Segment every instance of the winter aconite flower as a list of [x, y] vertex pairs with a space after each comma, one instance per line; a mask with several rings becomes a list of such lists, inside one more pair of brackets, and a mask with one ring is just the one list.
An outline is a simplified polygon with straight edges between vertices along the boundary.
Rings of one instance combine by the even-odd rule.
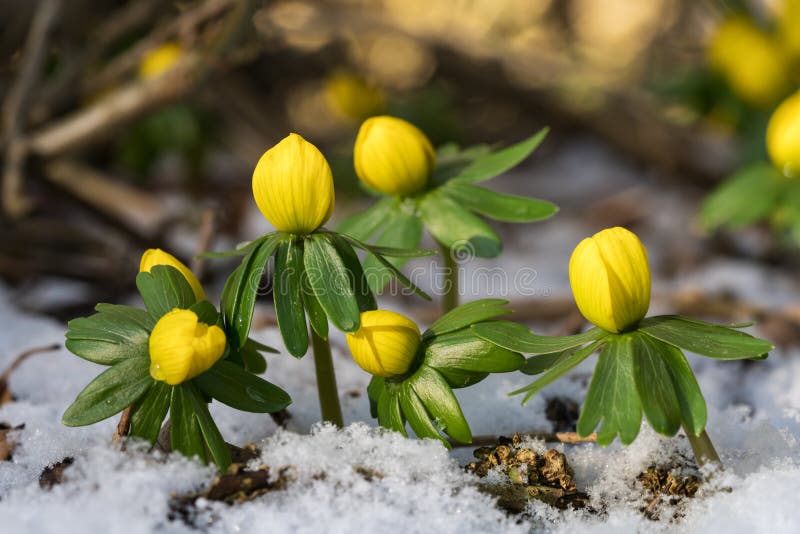
[[382, 111], [384, 107], [384, 99], [382, 91], [362, 78], [352, 73], [344, 71], [339, 71], [332, 74], [325, 80], [324, 87], [325, 97], [329, 107], [342, 117], [359, 122]]
[[208, 325], [199, 321], [197, 314], [190, 310], [175, 309], [160, 318], [153, 329], [149, 339], [150, 367], [150, 375], [156, 380], [163, 381], [170, 385], [176, 385], [199, 375], [211, 368], [225, 352], [226, 338], [222, 329], [215, 325]]
[[775, 103], [790, 87], [787, 58], [779, 43], [745, 16], [733, 16], [720, 25], [709, 44], [708, 53], [710, 65], [724, 77], [732, 89], [741, 99], [754, 106], [767, 107]]
[[800, 92], [796, 92], [779, 105], [770, 119], [767, 131], [767, 147], [770, 157], [775, 165], [786, 175], [792, 177], [800, 177]]
[[355, 333], [347, 334], [347, 344], [356, 363], [366, 371], [374, 375], [387, 378], [403, 374], [407, 372], [412, 364], [421, 340], [420, 330], [414, 322], [399, 313], [384, 310], [362, 312], [360, 327]]
[[330, 219], [334, 205], [334, 190], [332, 174], [328, 163], [318, 148], [299, 135], [292, 133], [262, 155], [254, 170], [252, 184], [255, 200], [262, 214], [277, 230], [291, 234], [308, 235]]
[[649, 307], [651, 282], [646, 250], [636, 235], [620, 226], [604, 230], [580, 242], [572, 254], [569, 265], [570, 282], [578, 308], [585, 318], [600, 328], [613, 333], [623, 332], [637, 325], [644, 317]]
[[182, 47], [176, 43], [166, 43], [151, 51], [144, 56], [139, 66], [139, 78], [143, 80], [154, 78], [162, 74], [172, 68], [179, 59], [183, 53]]
[[198, 279], [187, 266], [172, 255], [160, 249], [148, 249], [143, 254], [140, 261], [139, 272], [150, 272], [152, 268], [158, 265], [163, 265], [170, 266], [178, 270], [185, 278], [191, 287], [196, 299], [200, 301], [205, 299], [205, 293]]
[[354, 150], [354, 162], [356, 171], [360, 179], [368, 186], [384, 194], [403, 196], [409, 196], [424, 189], [434, 169], [436, 161], [435, 151], [425, 134], [413, 125], [401, 119], [389, 116], [379, 116], [368, 119], [362, 124], [357, 137]]

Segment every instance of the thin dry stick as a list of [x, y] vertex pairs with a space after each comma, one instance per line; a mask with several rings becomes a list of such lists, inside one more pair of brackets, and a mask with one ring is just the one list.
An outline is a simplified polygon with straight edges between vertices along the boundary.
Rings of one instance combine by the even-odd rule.
[[26, 153], [24, 146], [23, 134], [31, 95], [41, 76], [46, 55], [47, 45], [51, 31], [61, 9], [61, 0], [42, 0], [33, 19], [25, 46], [21, 70], [3, 105], [3, 129], [6, 146], [2, 186], [2, 203], [5, 214], [15, 219], [28, 212], [34, 203], [22, 192], [23, 170]]
[[133, 410], [133, 406], [129, 406], [123, 410], [122, 414], [115, 431], [112, 437], [112, 442], [117, 442], [123, 437], [127, 436], [130, 432], [131, 420]]
[[[596, 432], [584, 437], [579, 437], [576, 432], [555, 432], [555, 433], [540, 431], [532, 431], [530, 432], [521, 433], [522, 437], [527, 437], [535, 439], [541, 439], [547, 442], [558, 442], [568, 444], [591, 443], [596, 443], [597, 439]], [[496, 445], [499, 441], [500, 436], [488, 435], [473, 436], [472, 443], [466, 444], [449, 440], [450, 444], [456, 448], [489, 446]]]
[[204, 210], [201, 215], [199, 234], [195, 257], [191, 261], [191, 269], [198, 279], [202, 279], [205, 263], [205, 258], [199, 257], [210, 249], [216, 230], [216, 212], [214, 208], [209, 207]]
[[11, 374], [25, 361], [32, 356], [43, 353], [57, 350], [62, 346], [58, 343], [49, 345], [31, 348], [23, 352], [13, 360], [11, 364], [0, 374], [0, 406], [11, 400], [11, 394], [8, 386], [8, 382]]

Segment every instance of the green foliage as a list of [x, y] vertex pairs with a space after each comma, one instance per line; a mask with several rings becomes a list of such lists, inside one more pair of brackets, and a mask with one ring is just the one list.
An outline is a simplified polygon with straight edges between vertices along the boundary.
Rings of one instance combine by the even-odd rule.
[[136, 285], [149, 314], [156, 320], [176, 308], [187, 309], [196, 303], [196, 298], [190, 285], [184, 276], [175, 267], [164, 265], [156, 265], [148, 272], [140, 272], [136, 278]]
[[419, 351], [417, 364], [407, 375], [388, 379], [374, 377], [368, 388], [372, 414], [377, 417], [381, 426], [406, 434], [405, 425], [407, 421], [417, 436], [439, 439], [449, 446], [442, 433], [457, 441], [471, 443], [471, 431], [452, 389], [472, 385], [487, 377], [491, 373], [514, 372], [526, 361], [521, 355], [479, 338], [469, 328], [475, 323], [509, 313], [502, 300], [488, 299], [466, 304], [453, 310], [441, 318], [425, 333]]
[[275, 268], [273, 278], [273, 298], [278, 326], [287, 349], [294, 357], [301, 357], [306, 354], [309, 344], [309, 340], [302, 295], [304, 270], [303, 263], [303, 249], [290, 241], [284, 241], [278, 246], [275, 256]]
[[[495, 231], [475, 213], [500, 221], [513, 222], [531, 222], [545, 219], [555, 214], [558, 208], [550, 202], [517, 196], [500, 194], [473, 184], [488, 180], [509, 170], [523, 161], [539, 146], [548, 132], [547, 127], [530, 138], [502, 150], [494, 151], [484, 145], [460, 150], [452, 144], [441, 147], [437, 155], [437, 166], [430, 181], [430, 188], [416, 197], [403, 199], [383, 196], [371, 209], [346, 219], [339, 227], [339, 231], [363, 241], [377, 234], [376, 244], [414, 249], [419, 244], [423, 227], [439, 242], [452, 250], [466, 249], [468, 254], [486, 258], [498, 257], [502, 249], [502, 243]], [[388, 272], [380, 268], [386, 264], [378, 258], [368, 257], [365, 265], [370, 273], [377, 272], [377, 277], [369, 279], [375, 291], [382, 289], [388, 281]], [[405, 261], [401, 257], [390, 261], [396, 267], [401, 267]]]
[[599, 340], [606, 336], [606, 332], [598, 328], [593, 328], [581, 334], [559, 337], [540, 336], [532, 333], [525, 326], [508, 321], [497, 321], [473, 325], [472, 329], [476, 335], [488, 341], [511, 350], [527, 354], [539, 354], [543, 355], [557, 353], [583, 345], [589, 342]]
[[99, 312], [89, 317], [74, 319], [68, 323], [68, 331], [66, 335], [66, 347], [74, 354], [89, 361], [103, 365], [112, 365], [131, 358], [149, 357], [148, 346], [149, 335], [155, 322], [148, 312], [130, 307], [99, 303], [95, 309]]
[[280, 388], [232, 363], [225, 360], [220, 360], [210, 369], [193, 380], [200, 390], [212, 397], [227, 405], [240, 410], [255, 413], [272, 413], [283, 409], [290, 405], [292, 401], [290, 396]]

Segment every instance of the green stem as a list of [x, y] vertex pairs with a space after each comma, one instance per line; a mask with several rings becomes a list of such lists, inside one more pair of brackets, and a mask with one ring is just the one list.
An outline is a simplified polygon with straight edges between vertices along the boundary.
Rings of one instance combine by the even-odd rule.
[[458, 306], [459, 288], [458, 289], [459, 277], [459, 267], [450, 248], [446, 245], [439, 243], [440, 250], [444, 260], [445, 271], [444, 292], [442, 298], [442, 303], [443, 313], [446, 313]]
[[329, 341], [318, 336], [312, 327], [311, 332], [318, 391], [322, 420], [326, 422], [330, 422], [339, 427], [344, 427], [343, 418], [339, 401], [338, 392]]
[[699, 436], [695, 436], [691, 431], [684, 429], [690, 443], [698, 464], [701, 467], [706, 464], [711, 463], [715, 464], [721, 468], [724, 467], [705, 429]]

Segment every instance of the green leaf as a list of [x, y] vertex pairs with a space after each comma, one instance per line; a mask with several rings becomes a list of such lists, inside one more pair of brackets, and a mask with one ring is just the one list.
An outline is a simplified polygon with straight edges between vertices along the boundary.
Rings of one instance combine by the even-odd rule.
[[384, 388], [380, 393], [377, 405], [377, 413], [379, 424], [384, 427], [398, 432], [407, 437], [407, 433], [405, 427], [405, 422], [403, 418], [400, 406], [398, 393]]
[[618, 433], [623, 444], [631, 444], [638, 434], [641, 424], [642, 410], [634, 379], [633, 360], [633, 341], [630, 335], [610, 337], [600, 354], [577, 426], [579, 436], [584, 437], [589, 435], [602, 419], [602, 423], [597, 440], [601, 446], [608, 446]]
[[112, 365], [131, 358], [149, 358], [148, 344], [150, 332], [156, 322], [147, 312], [135, 308], [106, 304], [97, 304], [98, 313], [85, 318], [78, 318], [69, 322], [66, 337], [66, 347], [74, 354], [89, 361], [103, 365]]
[[468, 209], [498, 221], [513, 222], [532, 222], [546, 219], [557, 213], [558, 207], [547, 201], [531, 198], [497, 193], [484, 188], [457, 181], [453, 181], [440, 188], [445, 194]]
[[432, 421], [425, 407], [407, 379], [401, 384], [399, 395], [399, 402], [404, 416], [412, 429], [419, 438], [429, 438], [436, 439], [443, 442], [450, 449], [450, 445], [443, 438]]
[[248, 347], [260, 352], [265, 352], [273, 354], [279, 354], [278, 350], [272, 347], [266, 345], [255, 340], [249, 337], [244, 345]]
[[212, 368], [192, 380], [201, 390], [224, 404], [243, 411], [258, 413], [272, 413], [287, 407], [292, 402], [290, 396], [280, 388], [228, 361], [220, 360]]
[[136, 403], [131, 419], [130, 434], [136, 436], [146, 439], [152, 444], [156, 442], [163, 422], [169, 409], [172, 393], [172, 387], [161, 381], [155, 381], [151, 387], [139, 402]]
[[350, 282], [358, 304], [359, 310], [362, 312], [376, 309], [377, 305], [367, 277], [362, 267], [361, 263], [352, 246], [346, 239], [335, 235], [330, 235], [331, 241], [343, 262], [345, 267], [349, 273]]
[[410, 290], [415, 294], [426, 300], [431, 301], [431, 297], [412, 282], [392, 264], [381, 255], [379, 254], [375, 254], [375, 258], [385, 267], [391, 272], [401, 285]]
[[507, 307], [508, 301], [501, 299], [480, 299], [457, 307], [436, 320], [424, 334], [424, 338], [436, 336], [464, 328], [473, 324], [500, 316], [512, 313], [512, 311]]
[[196, 298], [190, 285], [183, 275], [175, 267], [164, 265], [158, 265], [151, 268], [150, 272], [140, 272], [136, 278], [136, 285], [150, 315], [157, 320], [165, 314], [176, 308], [187, 309], [196, 302]]
[[500, 254], [502, 246], [499, 236], [486, 223], [439, 190], [434, 190], [420, 199], [418, 204], [420, 216], [425, 226], [437, 241], [451, 249], [479, 257], [492, 258]]
[[[251, 373], [260, 374], [265, 372], [267, 368], [267, 363], [265, 358], [251, 342], [249, 338], [244, 347], [239, 350], [239, 354], [241, 359], [241, 363], [245, 370]], [[270, 351], [273, 352], [274, 349]]]
[[528, 375], [537, 375], [542, 373], [562, 359], [575, 352], [575, 348], [572, 348], [565, 351], [547, 354], [533, 356], [526, 359], [525, 363], [519, 369], [521, 373]]
[[458, 402], [446, 380], [435, 370], [423, 364], [408, 381], [414, 391], [422, 402], [429, 414], [436, 418], [437, 425], [449, 436], [462, 443], [472, 443], [471, 431]]
[[216, 325], [219, 321], [219, 314], [213, 304], [206, 300], [205, 300], [194, 303], [189, 309], [197, 314], [199, 321], [208, 325]]
[[448, 369], [455, 369], [479, 374], [488, 373], [499, 373], [516, 371], [524, 364], [525, 360], [519, 353], [513, 352], [477, 337], [468, 330], [464, 330], [438, 336], [426, 346], [424, 364], [439, 370]]
[[138, 357], [124, 360], [114, 365], [99, 375], [84, 388], [65, 412], [62, 418], [62, 423], [67, 426], [83, 426], [95, 423], [112, 416], [133, 404], [147, 392], [154, 382], [149, 373], [149, 359]]
[[647, 318], [640, 323], [639, 330], [654, 338], [658, 339], [676, 347], [701, 355], [723, 360], [750, 359], [761, 359], [774, 348], [769, 342], [730, 328], [683, 317], [666, 315]]
[[490, 342], [510, 350], [526, 354], [548, 354], [565, 351], [565, 350], [583, 345], [589, 342], [601, 339], [608, 334], [599, 328], [593, 328], [581, 334], [559, 337], [540, 336], [532, 333], [525, 326], [508, 321], [493, 321], [473, 325], [471, 328], [476, 335]]
[[508, 395], [515, 395], [525, 393], [522, 403], [524, 405], [537, 393], [542, 389], [556, 380], [578, 365], [595, 351], [601, 345], [600, 341], [596, 341], [585, 347], [584, 347], [560, 361], [551, 367], [539, 378], [527, 386], [512, 392]]
[[194, 394], [191, 388], [191, 382], [186, 382], [177, 386], [172, 387], [172, 398], [170, 410], [171, 427], [170, 432], [170, 441], [172, 450], [178, 451], [190, 458], [197, 456], [202, 462], [206, 463], [205, 443], [198, 419], [195, 415]]
[[373, 375], [368, 385], [367, 390], [368, 397], [370, 404], [370, 413], [373, 418], [378, 417], [378, 412], [377, 412], [379, 400], [385, 388], [385, 378]]
[[669, 370], [662, 354], [661, 348], [665, 344], [643, 334], [633, 333], [633, 367], [635, 383], [644, 413], [651, 426], [656, 432], [670, 437], [675, 435], [681, 426], [681, 408]]
[[226, 334], [230, 345], [235, 350], [242, 346], [248, 338], [256, 297], [258, 293], [260, 284], [267, 262], [280, 241], [284, 239], [284, 234], [270, 234], [256, 245], [243, 259], [241, 264], [231, 275], [226, 282], [221, 297], [221, 305]]
[[275, 264], [273, 280], [273, 294], [274, 304], [278, 326], [287, 349], [293, 356], [299, 358], [305, 355], [309, 346], [308, 329], [303, 305], [302, 286], [304, 271], [302, 246], [299, 242], [285, 241], [278, 245], [275, 257]]
[[358, 212], [344, 219], [337, 227], [337, 232], [351, 236], [361, 241], [366, 241], [384, 224], [390, 212], [396, 201], [394, 197], [386, 196], [381, 198], [368, 209]]
[[302, 293], [303, 302], [309, 321], [314, 332], [323, 339], [327, 340], [329, 332], [328, 323], [328, 318], [319, 301], [314, 294], [304, 269], [301, 277], [303, 286]]
[[701, 208], [700, 217], [705, 226], [712, 229], [724, 225], [734, 229], [752, 224], [769, 216], [776, 205], [781, 194], [783, 179], [779, 172], [771, 165], [762, 162], [758, 162], [739, 171], [732, 176], [707, 197]]
[[[422, 232], [422, 221], [414, 213], [410, 213], [400, 205], [395, 205], [386, 218], [385, 227], [373, 246], [377, 251], [379, 246], [387, 246], [402, 249], [416, 250], [420, 243]], [[367, 274], [369, 284], [373, 291], [379, 292], [392, 280], [393, 274], [372, 254], [368, 254], [364, 262], [364, 270]], [[387, 260], [398, 269], [402, 268], [407, 261], [408, 257], [396, 257]]]
[[232, 462], [229, 449], [210, 413], [207, 404], [195, 387], [190, 383], [185, 383], [179, 387], [186, 388], [188, 398], [191, 402], [195, 417], [206, 445], [214, 462], [221, 471], [226, 471]]
[[235, 250], [230, 251], [208, 252], [197, 255], [198, 258], [216, 259], [221, 258], [226, 258], [246, 255], [265, 240], [273, 238], [279, 233], [277, 231], [260, 237], [249, 242], [243, 243], [237, 246]]
[[337, 251], [324, 234], [313, 234], [305, 240], [304, 263], [306, 272], [313, 292], [329, 319], [336, 327], [345, 332], [354, 332], [358, 329], [360, 322], [360, 311], [351, 285], [348, 271]]
[[659, 344], [659, 349], [672, 379], [680, 405], [683, 426], [687, 432], [691, 432], [695, 435], [700, 435], [705, 428], [707, 420], [707, 409], [705, 400], [692, 370], [686, 358], [680, 350], [670, 345], [664, 344]]
[[437, 368], [437, 370], [445, 379], [452, 388], [456, 389], [469, 387], [478, 383], [488, 377], [490, 373], [481, 373], [453, 368]]
[[453, 179], [465, 182], [477, 182], [484, 181], [499, 175], [516, 166], [526, 158], [542, 143], [550, 128], [544, 128], [530, 138], [502, 150], [479, 157]]

